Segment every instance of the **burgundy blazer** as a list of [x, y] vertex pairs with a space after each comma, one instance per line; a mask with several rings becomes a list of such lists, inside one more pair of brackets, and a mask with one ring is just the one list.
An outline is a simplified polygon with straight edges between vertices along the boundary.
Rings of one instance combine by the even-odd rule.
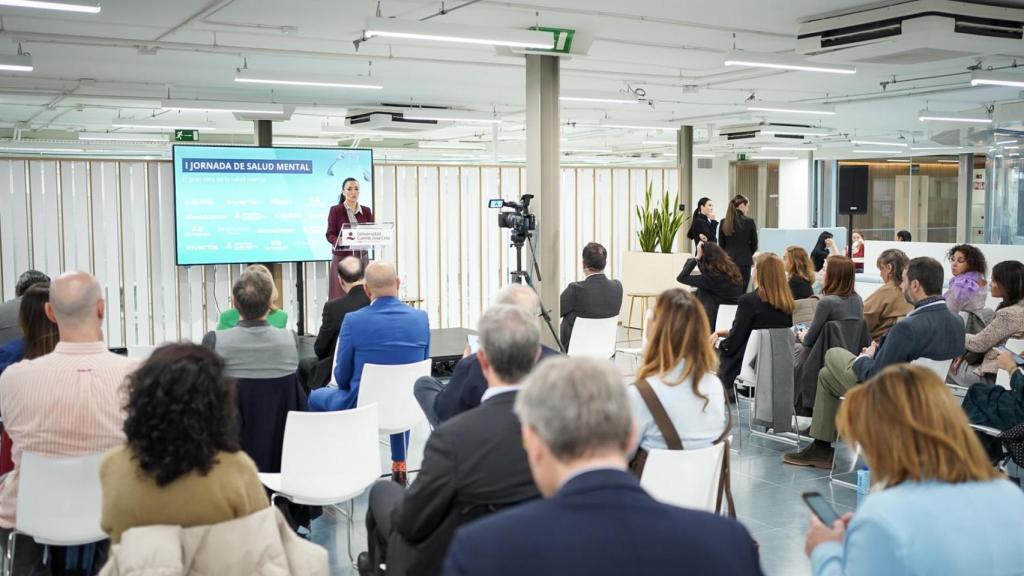
[[[327, 241], [334, 246], [343, 224], [350, 224], [348, 211], [342, 202], [331, 207], [328, 219], [328, 226], [326, 236]], [[356, 223], [361, 224], [374, 223], [374, 216], [370, 208], [366, 206], [360, 205], [359, 211], [356, 215]]]

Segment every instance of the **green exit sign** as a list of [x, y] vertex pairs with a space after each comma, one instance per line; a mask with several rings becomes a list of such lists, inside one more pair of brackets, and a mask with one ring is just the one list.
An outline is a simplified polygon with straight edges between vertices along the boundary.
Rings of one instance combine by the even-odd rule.
[[738, 153], [737, 156], [737, 160], [740, 161], [744, 161], [748, 160], [748, 155], [745, 153]]
[[569, 54], [570, 52], [575, 32], [573, 29], [566, 29], [536, 26], [531, 28], [533, 30], [551, 33], [553, 36], [553, 48], [548, 50], [539, 50], [531, 49], [531, 51], [542, 52], [548, 52], [564, 54]]
[[179, 142], [194, 142], [199, 140], [199, 134], [198, 130], [176, 129], [174, 131], [174, 141]]

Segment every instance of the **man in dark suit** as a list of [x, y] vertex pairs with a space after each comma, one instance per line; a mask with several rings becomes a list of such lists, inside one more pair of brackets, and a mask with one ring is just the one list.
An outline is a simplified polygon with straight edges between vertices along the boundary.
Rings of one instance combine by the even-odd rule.
[[481, 405], [444, 423], [433, 432], [426, 445], [422, 468], [408, 492], [393, 482], [379, 482], [371, 489], [366, 523], [369, 551], [359, 555], [360, 574], [384, 574], [378, 567], [386, 563], [388, 575], [431, 575], [439, 573], [451, 536], [460, 525], [480, 517], [538, 496], [523, 449], [519, 421], [512, 410], [520, 382], [531, 371], [540, 352], [539, 331], [535, 317], [512, 305], [496, 305], [486, 311], [479, 323], [480, 350], [477, 355], [488, 385]]
[[350, 256], [340, 260], [337, 268], [338, 282], [347, 295], [329, 301], [324, 305], [321, 325], [314, 343], [314, 351], [318, 360], [312, 375], [310, 388], [315, 389], [325, 387], [330, 380], [332, 366], [341, 326], [346, 314], [370, 305], [370, 300], [364, 289], [364, 274], [362, 261], [358, 258]]
[[576, 318], [607, 318], [619, 315], [622, 303], [623, 289], [620, 281], [609, 279], [603, 272], [607, 263], [607, 250], [600, 244], [593, 242], [586, 244], [582, 252], [582, 263], [585, 276], [585, 280], [570, 283], [563, 291], [560, 297], [560, 313], [561, 317], [560, 338], [563, 347], [567, 352]]
[[50, 278], [45, 274], [36, 270], [28, 270], [20, 275], [15, 286], [15, 299], [0, 303], [0, 345], [22, 338], [21, 330], [18, 324], [18, 318], [21, 300], [25, 292], [33, 285], [37, 283], [50, 282]]
[[880, 342], [874, 342], [857, 356], [842, 348], [833, 348], [826, 352], [824, 366], [819, 373], [810, 432], [815, 441], [801, 452], [785, 454], [784, 463], [827, 469], [831, 467], [833, 452], [831, 445], [836, 436], [835, 419], [840, 403], [840, 399], [851, 387], [868, 380], [888, 366], [901, 363], [908, 363], [921, 358], [936, 360], [950, 360], [965, 353], [965, 328], [962, 319], [950, 311], [941, 295], [943, 286], [944, 272], [942, 265], [932, 258], [920, 257], [911, 260], [906, 268], [901, 285], [905, 299], [915, 307], [902, 321], [896, 323]]
[[[445, 383], [436, 378], [427, 376], [421, 377], [415, 384], [414, 393], [430, 424], [434, 428], [453, 417], [478, 406], [488, 386], [478, 355], [467, 347], [465, 355], [456, 365], [450, 379]], [[504, 304], [519, 307], [536, 320], [540, 315], [540, 299], [532, 288], [519, 284], [511, 284], [502, 289], [495, 301], [496, 305]], [[539, 361], [557, 354], [559, 352], [543, 345]]]
[[514, 408], [522, 423], [522, 440], [534, 479], [544, 499], [526, 503], [459, 528], [447, 554], [443, 573], [447, 576], [537, 576], [579, 574], [595, 576], [690, 574], [706, 576], [761, 575], [756, 549], [746, 529], [737, 521], [699, 511], [677, 508], [657, 502], [640, 487], [636, 478], [626, 470], [626, 455], [636, 434], [622, 377], [609, 362], [578, 358], [553, 358], [538, 366], [527, 380]]

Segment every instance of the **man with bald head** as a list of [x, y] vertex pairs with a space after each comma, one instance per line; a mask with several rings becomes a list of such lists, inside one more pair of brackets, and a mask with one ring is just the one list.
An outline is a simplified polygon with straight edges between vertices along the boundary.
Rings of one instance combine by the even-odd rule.
[[[468, 347], [461, 361], [456, 364], [451, 377], [447, 383], [433, 377], [421, 377], [415, 384], [414, 393], [429, 422], [434, 429], [444, 422], [479, 405], [488, 385], [476, 352]], [[500, 291], [493, 305], [512, 305], [524, 311], [532, 318], [540, 319], [540, 299], [531, 287], [520, 284], [510, 284]], [[552, 356], [557, 356], [559, 352], [546, 346], [542, 346], [537, 362]]]
[[[415, 363], [429, 358], [430, 331], [426, 312], [409, 307], [399, 300], [399, 281], [394, 265], [387, 262], [372, 262], [366, 267], [364, 289], [370, 300], [370, 306], [346, 314], [341, 326], [335, 357], [334, 380], [336, 384], [312, 392], [309, 398], [309, 408], [314, 411], [331, 411], [351, 409], [357, 406], [362, 371], [365, 364], [392, 365]], [[391, 440], [394, 479], [402, 483], [406, 481], [405, 451], [408, 435], [392, 435]]]
[[314, 345], [314, 351], [318, 360], [311, 376], [310, 387], [314, 389], [322, 388], [328, 384], [333, 368], [333, 361], [342, 322], [348, 313], [361, 309], [369, 305], [370, 300], [364, 288], [364, 265], [360, 259], [352, 255], [341, 260], [337, 267], [337, 279], [346, 295], [333, 299], [325, 303], [320, 327]]
[[[46, 315], [58, 325], [60, 340], [52, 354], [14, 364], [0, 375], [0, 407], [5, 427], [13, 443], [12, 456], [15, 468], [0, 482], [0, 542], [5, 543], [15, 521], [21, 456], [26, 451], [53, 457], [63, 457], [104, 452], [124, 443], [123, 385], [126, 375], [135, 368], [135, 362], [107, 351], [102, 332], [105, 310], [101, 286], [92, 276], [84, 272], [67, 272], [50, 283]], [[28, 574], [42, 561], [42, 548], [29, 537], [18, 535], [15, 574]]]

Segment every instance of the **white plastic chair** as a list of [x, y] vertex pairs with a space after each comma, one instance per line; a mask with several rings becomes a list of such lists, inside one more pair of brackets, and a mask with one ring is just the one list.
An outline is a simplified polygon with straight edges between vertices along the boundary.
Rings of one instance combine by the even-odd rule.
[[584, 318], [577, 318], [574, 324], [567, 354], [571, 357], [578, 357], [595, 358], [607, 360], [614, 356], [616, 349], [616, 336], [618, 324], [618, 316], [600, 319]]
[[632, 347], [616, 348], [615, 353], [617, 357], [619, 354], [630, 355], [633, 359], [633, 368], [635, 373], [639, 359], [642, 357], [648, 341], [648, 320], [646, 317], [643, 321], [640, 345], [639, 347]]
[[[378, 446], [379, 422], [377, 405], [370, 405], [348, 410], [331, 412], [289, 412], [284, 435], [280, 473], [259, 473], [260, 481], [273, 492], [272, 499], [281, 496], [297, 504], [317, 506], [335, 505], [353, 500], [376, 481], [381, 475], [380, 453]], [[353, 513], [338, 508], [348, 519], [348, 539], [351, 544], [353, 529]], [[349, 544], [349, 555], [351, 560], [353, 550]]]
[[738, 305], [719, 305], [714, 331], [726, 331], [730, 330], [734, 322], [734, 321], [738, 307]]
[[141, 362], [146, 360], [150, 357], [157, 347], [154, 345], [129, 345], [127, 348], [127, 356], [129, 359], [138, 360]]
[[48, 457], [29, 452], [23, 452], [19, 466], [19, 485], [15, 528], [9, 536], [4, 564], [4, 575], [12, 575], [14, 563], [15, 535], [20, 534], [30, 536], [41, 545], [76, 546], [102, 541], [108, 537], [101, 527], [102, 494], [99, 471], [102, 453], [70, 457]]
[[426, 417], [414, 396], [414, 384], [419, 377], [431, 375], [431, 360], [427, 359], [416, 363], [395, 365], [364, 364], [360, 383], [357, 406], [362, 407], [377, 403], [379, 412], [379, 429], [381, 433], [388, 434], [402, 433], [410, 430]]
[[944, 360], [936, 360], [925, 358], [918, 358], [911, 363], [914, 365], [921, 366], [930, 369], [939, 377], [940, 381], [945, 382], [953, 360], [952, 359]]
[[671, 505], [714, 513], [716, 505], [723, 458], [725, 454], [726, 442], [719, 443], [702, 449], [666, 450], [656, 449], [649, 452], [640, 483], [643, 488], [656, 500]]
[[[1005, 347], [1016, 354], [1020, 354], [1024, 353], [1024, 339], [1010, 339], [1006, 342]], [[996, 384], [1008, 390], [1011, 389], [1010, 382], [1011, 374], [1003, 370], [997, 370]]]

